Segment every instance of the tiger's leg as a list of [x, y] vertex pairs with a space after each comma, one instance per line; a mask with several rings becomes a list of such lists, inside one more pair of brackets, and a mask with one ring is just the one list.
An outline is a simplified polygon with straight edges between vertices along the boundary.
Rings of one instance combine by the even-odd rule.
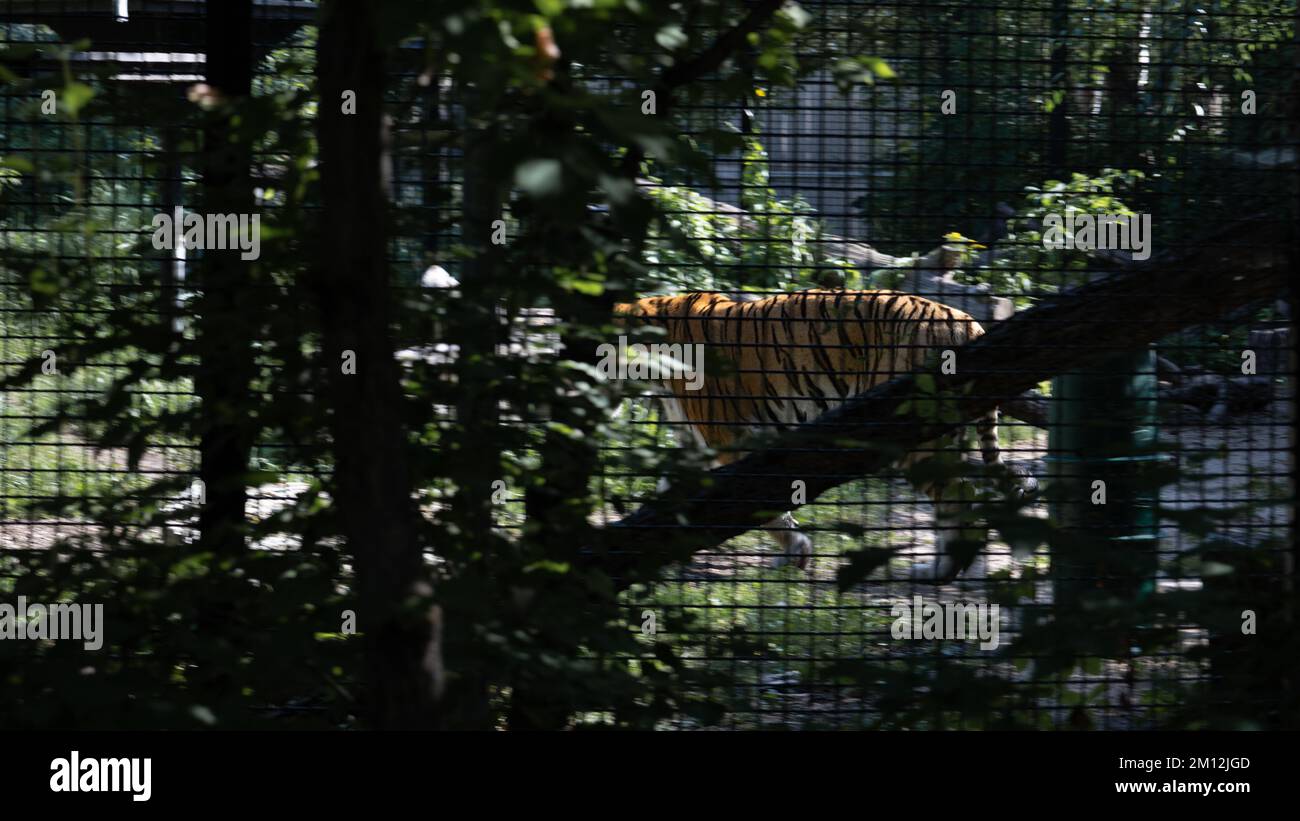
[[962, 515], [965, 508], [964, 499], [969, 483], [961, 478], [940, 483], [936, 482], [923, 489], [933, 500], [935, 513], [935, 554], [933, 560], [913, 565], [910, 574], [913, 579], [946, 583], [953, 581], [958, 575], [963, 564], [955, 554], [953, 546], [962, 536]]
[[[718, 446], [717, 444], [708, 442], [697, 425], [687, 415], [680, 400], [673, 392], [670, 384], [665, 384], [657, 396], [661, 410], [661, 423], [666, 422], [669, 429], [669, 434], [679, 447], [685, 447], [693, 443], [699, 447]], [[667, 476], [660, 476], [657, 483], [657, 491], [661, 494], [666, 493], [671, 486], [671, 482]], [[712, 467], [716, 467], [721, 464], [721, 460], [714, 460]]]
[[964, 539], [969, 543], [979, 538], [978, 534], [968, 527], [963, 527], [963, 516], [975, 494], [975, 487], [970, 481], [959, 475], [947, 476], [941, 475], [948, 470], [957, 471], [962, 454], [957, 448], [958, 437], [947, 437], [937, 442], [923, 445], [919, 452], [909, 454], [899, 465], [905, 469], [929, 462], [927, 473], [940, 475], [913, 483], [918, 490], [930, 497], [934, 505], [935, 519], [934, 555], [932, 560], [912, 565], [910, 578], [944, 583], [954, 580], [969, 557], [958, 556], [954, 546]]
[[[713, 468], [728, 464], [742, 457], [744, 453], [735, 448], [736, 438], [735, 428], [728, 426], [697, 424], [690, 420], [681, 403], [669, 390], [659, 397], [666, 419], [674, 425], [674, 436], [680, 442], [685, 430], [689, 432], [700, 446], [712, 448], [719, 452], [712, 464]], [[798, 529], [798, 523], [791, 513], [786, 512], [763, 527], [771, 532], [782, 552], [771, 561], [771, 566], [777, 569], [791, 563], [803, 570], [808, 570], [813, 550], [812, 539]], [[671, 485], [667, 477], [659, 477], [658, 488], [660, 493], [666, 492]], [[718, 415], [710, 412], [708, 416]]]
[[773, 535], [783, 552], [772, 559], [771, 565], [774, 569], [793, 564], [803, 571], [809, 569], [813, 550], [812, 539], [798, 529], [798, 523], [789, 511], [765, 525]]
[[[791, 512], [786, 512], [762, 526], [772, 535], [782, 552], [771, 559], [770, 566], [777, 569], [792, 564], [802, 570], [809, 570], [813, 549], [812, 539], [800, 530], [798, 523]], [[719, 454], [714, 466], [728, 464], [740, 458], [744, 454], [733, 449]]]

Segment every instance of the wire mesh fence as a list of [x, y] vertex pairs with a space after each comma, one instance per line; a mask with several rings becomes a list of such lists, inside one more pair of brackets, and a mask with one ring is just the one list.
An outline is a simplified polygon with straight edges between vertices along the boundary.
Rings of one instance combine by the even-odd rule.
[[[1297, 211], [1295, 3], [1078, 2], [868, 3], [808, 0], [674, 94], [637, 78], [663, 51], [715, 43], [765, 3], [706, 10], [653, 32], [612, 25], [605, 43], [561, 44], [566, 93], [610, 103], [581, 128], [627, 178], [603, 170], [574, 210], [526, 204], [489, 169], [509, 165], [514, 192], [548, 190], [581, 164], [551, 159], [534, 141], [573, 124], [526, 97], [488, 118], [494, 85], [458, 82], [431, 34], [405, 39], [386, 65], [383, 163], [393, 338], [412, 442], [432, 466], [409, 486], [426, 526], [425, 560], [449, 591], [445, 613], [486, 590], [514, 602], [533, 574], [561, 572], [598, 540], [631, 646], [604, 645], [571, 623], [572, 647], [531, 637], [508, 674], [481, 673], [490, 726], [507, 722], [549, 654], [576, 658], [573, 681], [613, 659], [645, 683], [667, 657], [692, 689], [656, 715], [654, 726], [681, 728], [1098, 728], [1294, 726], [1295, 691], [1279, 685], [1294, 607], [1294, 360], [1290, 293], [1278, 284], [1293, 261]], [[220, 554], [235, 538], [281, 562], [269, 576], [237, 556], [232, 577], [262, 579], [242, 627], [291, 624], [294, 635], [333, 633], [358, 584], [333, 505], [340, 400], [322, 375], [339, 364], [304, 286], [323, 198], [315, 187], [318, 105], [316, 3], [258, 0], [245, 31], [197, 2], [0, 2], [0, 202], [0, 573], [0, 592], [124, 590], [118, 616], [154, 636], [173, 630], [146, 601], [158, 589], [204, 604], [178, 623], [212, 626], [213, 571], [174, 588], [193, 549]], [[351, 673], [287, 672], [258, 644], [257, 715], [352, 726]], [[262, 217], [260, 262], [153, 242], [158, 217], [222, 204]], [[505, 627], [464, 638], [462, 670], [480, 670], [516, 635]], [[213, 73], [242, 68], [251, 105], [223, 121]], [[573, 683], [565, 723], [605, 724], [616, 711]], [[600, 280], [573, 250], [590, 244], [607, 258], [636, 257], [626, 281]], [[632, 250], [621, 205], [631, 197], [660, 215]], [[657, 118], [696, 153], [673, 163], [656, 133], [623, 124]], [[582, 367], [590, 390], [539, 399], [527, 392]], [[493, 560], [533, 541], [543, 549], [520, 575]], [[793, 66], [771, 64], [770, 37], [795, 39]], [[213, 509], [234, 504], [246, 530], [220, 531]], [[214, 488], [220, 454], [234, 454], [237, 481]], [[155, 662], [203, 671], [205, 649]], [[340, 645], [303, 640], [327, 672]], [[599, 126], [635, 132], [629, 147], [607, 140]], [[244, 151], [214, 161], [217, 134]], [[166, 585], [138, 570], [161, 555]], [[630, 562], [650, 554], [657, 571], [632, 574]], [[284, 595], [314, 602], [286, 617]], [[883, 406], [904, 381], [911, 398]]]

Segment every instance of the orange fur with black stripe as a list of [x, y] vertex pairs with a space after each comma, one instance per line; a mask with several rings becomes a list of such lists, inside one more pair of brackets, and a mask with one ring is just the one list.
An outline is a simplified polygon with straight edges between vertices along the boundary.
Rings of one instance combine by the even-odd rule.
[[[621, 320], [653, 324], [666, 330], [664, 343], [705, 345], [704, 379], [693, 392], [684, 378], [663, 380], [660, 396], [670, 421], [686, 427], [704, 444], [718, 452], [718, 464], [725, 464], [744, 455], [741, 444], [748, 434], [799, 425], [895, 376], [917, 369], [940, 350], [955, 349], [985, 333], [983, 327], [967, 313], [931, 300], [901, 292], [881, 290], [810, 290], [755, 299], [738, 299], [718, 293], [690, 293], [677, 296], [650, 297], [616, 306]], [[952, 498], [954, 482], [921, 486], [935, 500], [940, 531], [938, 576], [952, 576], [953, 568], [944, 549], [956, 527], [957, 509]], [[807, 566], [812, 544], [788, 513], [772, 525], [784, 553], [775, 563]], [[996, 410], [977, 421], [984, 462], [1000, 465]], [[909, 465], [919, 457], [909, 455], [902, 464]]]

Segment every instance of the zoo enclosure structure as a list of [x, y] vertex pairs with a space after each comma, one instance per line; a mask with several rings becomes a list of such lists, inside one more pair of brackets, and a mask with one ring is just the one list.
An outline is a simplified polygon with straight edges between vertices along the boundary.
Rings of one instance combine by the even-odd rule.
[[[702, 291], [765, 297], [839, 286], [900, 289], [967, 311], [989, 331], [930, 392], [1003, 408], [1000, 445], [1006, 462], [1039, 480], [1043, 493], [1014, 510], [984, 484], [969, 511], [994, 534], [960, 578], [940, 585], [913, 569], [936, 554], [932, 505], [885, 462], [880, 438], [925, 448], [921, 419], [891, 413], [919, 388], [915, 379], [889, 383], [810, 431], [740, 419], [759, 434], [781, 433], [689, 495], [710, 456], [633, 385], [601, 431], [592, 514], [605, 567], [621, 583], [629, 626], [653, 616], [644, 662], [665, 642], [701, 677], [701, 691], [729, 727], [1038, 727], [1291, 726], [1296, 697], [1279, 676], [1293, 641], [1278, 634], [1294, 615], [1294, 363], [1285, 272], [1292, 270], [1300, 172], [1296, 166], [1294, 30], [1294, 4], [1184, 9], [1181, 4], [1042, 1], [996, 4], [826, 3], [802, 4], [821, 25], [803, 57], [824, 64], [790, 88], [764, 85], [757, 48], [733, 61], [755, 79], [740, 86], [710, 76], [673, 96], [671, 115], [684, 137], [718, 145], [707, 168], [648, 163], [636, 178], [677, 233], [653, 236], [635, 296]], [[5, 45], [93, 39], [65, 56], [71, 71], [112, 102], [80, 121], [40, 125], [29, 87], [3, 97], [4, 152], [89, 168], [90, 199], [106, 223], [89, 240], [51, 220], [67, 190], [20, 165], [5, 197], [2, 358], [11, 376], [76, 340], [63, 322], [76, 313], [83, 328], [121, 318], [123, 292], [153, 300], [158, 324], [198, 340], [171, 374], [130, 392], [152, 415], [200, 415], [228, 400], [246, 411], [285, 392], [329, 405], [317, 389], [278, 375], [304, 365], [278, 346], [202, 347], [202, 327], [239, 320], [245, 294], [274, 287], [220, 256], [154, 255], [137, 242], [154, 211], [260, 198], [291, 227], [316, 205], [292, 200], [295, 169], [284, 146], [235, 158], [249, 173], [223, 176], [201, 148], [233, 124], [200, 120], [182, 93], [222, 64], [262, 100], [308, 82], [314, 3], [257, 2], [245, 37], [199, 2], [130, 3], [126, 22], [100, 3], [0, 3]], [[276, 531], [277, 516], [319, 496], [314, 483], [332, 472], [321, 431], [274, 418], [251, 445], [271, 480], [248, 492], [239, 466], [219, 461], [249, 431], [230, 418], [208, 417], [199, 429], [156, 426], [107, 450], [90, 446], [102, 421], [69, 414], [82, 394], [100, 394], [132, 361], [86, 359], [73, 375], [4, 385], [0, 543], [14, 585], [27, 584], [61, 540], [99, 553], [114, 548], [108, 499], [150, 510], [141, 540], [152, 546], [229, 538], [201, 521], [247, 521], [242, 538], [270, 552], [329, 555], [332, 532]], [[502, 365], [572, 356], [552, 298], [514, 306], [474, 286], [483, 262], [459, 252], [488, 216], [501, 216], [514, 237], [536, 214], [483, 211], [482, 156], [442, 139], [449, 129], [473, 130], [464, 91], [421, 67], [419, 43], [403, 50], [386, 79], [392, 125], [389, 265], [397, 291], [426, 310], [400, 324], [403, 368], [452, 384], [433, 405], [430, 428], [480, 421], [518, 434], [503, 461], [529, 466], [542, 428], [572, 423], [562, 407], [502, 397], [488, 409], [468, 402], [456, 313], [507, 316], [506, 338], [487, 338]], [[527, 469], [473, 464], [437, 438], [431, 450], [454, 464], [419, 495], [430, 520], [457, 509], [456, 487], [508, 476], [506, 498], [480, 526], [519, 539], [529, 521]], [[1044, 249], [1049, 214], [1150, 214], [1153, 259], [1144, 265], [1127, 249]], [[1001, 645], [895, 637], [898, 606], [999, 604]], [[773, 569], [769, 518], [794, 504], [791, 481], [807, 485], [797, 518], [814, 543], [811, 570]], [[40, 300], [64, 286], [33, 260], [52, 256], [90, 277], [79, 306]], [[863, 88], [837, 57], [860, 52], [889, 65]], [[619, 93], [625, 78], [591, 68], [576, 78], [595, 92]], [[24, 79], [59, 78], [64, 69], [45, 54], [19, 66]], [[519, 276], [555, 263], [555, 248], [519, 250]], [[269, 245], [267, 269], [296, 271], [291, 252]], [[209, 453], [206, 499], [189, 489]], [[323, 562], [338, 583], [354, 584], [349, 567]], [[705, 44], [720, 33], [704, 25], [686, 36]], [[702, 719], [681, 713], [662, 722], [691, 728]], [[1244, 611], [1258, 618], [1256, 633], [1241, 632]], [[829, 326], [817, 346], [841, 345]], [[634, 571], [648, 556], [654, 583]], [[293, 714], [291, 689], [275, 714]], [[656, 494], [666, 474], [679, 491]]]
[[[730, 107], [698, 97], [681, 107], [697, 134], [724, 122], [766, 146], [766, 155], [718, 157], [710, 182], [664, 170], [663, 185], [714, 263], [703, 276], [678, 259], [665, 261], [648, 293], [712, 290], [761, 296], [842, 283], [899, 287], [966, 310], [991, 330], [974, 376], [975, 394], [1016, 400], [1003, 403], [1002, 453], [1045, 485], [1028, 518], [1050, 514], [1056, 535], [1010, 523], [957, 582], [938, 588], [910, 578], [911, 561], [934, 554], [927, 500], [898, 478], [849, 481], [884, 465], [879, 454], [845, 447], [845, 441], [924, 440], [888, 423], [910, 386], [874, 397], [800, 438], [780, 439], [730, 467], [686, 505], [663, 498], [617, 523], [612, 541], [627, 553], [657, 555], [676, 533], [682, 565], [659, 589], [662, 599], [698, 616], [701, 664], [726, 671], [733, 726], [1058, 727], [1261, 726], [1288, 711], [1285, 688], [1246, 680], [1269, 675], [1240, 631], [1255, 598], [1288, 597], [1294, 568], [1291, 307], [1277, 281], [1255, 292], [1242, 280], [1294, 267], [1294, 249], [1256, 268], [1295, 213], [1294, 65], [1279, 71], [1275, 128], [1237, 119], [1257, 90], [1191, 79], [1210, 57], [1186, 38], [1202, 24], [1180, 10], [1117, 6], [1109, 20], [1065, 3], [1024, 7], [940, 7], [930, 17], [898, 19], [907, 5], [849, 5], [869, 19], [889, 21], [873, 44], [900, 76], [859, 98], [842, 96], [833, 70], [815, 74], [786, 95], [757, 88]], [[1106, 300], [1077, 288], [1130, 265], [1129, 253], [1064, 257], [1039, 252], [1045, 213], [1126, 208], [1150, 214], [1167, 263], [1137, 274]], [[897, 607], [920, 593], [928, 601], [1002, 603], [1011, 649], [991, 656], [970, 643], [908, 643], [893, 635]], [[792, 480], [808, 485], [799, 520], [815, 541], [814, 571], [807, 575], [766, 569], [780, 526], [734, 538], [793, 505]], [[1221, 288], [1226, 310], [1172, 333], [1153, 333], [1167, 309], [1184, 310]], [[1252, 221], [1223, 225], [1219, 203], [1256, 184], [1270, 187]], [[692, 446], [686, 422], [664, 420], [650, 406], [633, 423], [654, 428], [656, 444]], [[944, 252], [924, 254], [953, 229], [991, 246], [957, 265]], [[1143, 171], [1125, 196], [1094, 179], [1114, 167]], [[754, 322], [758, 340], [787, 321], [775, 310]], [[1042, 382], [1043, 396], [1018, 396], [1017, 376]], [[1243, 697], [1274, 704], [1271, 720], [1241, 705]], [[1077, 554], [1072, 533], [1108, 536]], [[738, 631], [760, 647], [719, 649]], [[1010, 301], [1025, 321], [998, 331]], [[822, 340], [828, 350], [843, 346], [830, 318]], [[780, 344], [757, 342], [770, 362], [781, 362]], [[629, 497], [643, 502], [652, 492], [648, 475]], [[1103, 506], [1089, 498], [1100, 479], [1110, 495]], [[1199, 268], [1209, 291], [1178, 274]], [[949, 90], [962, 102], [946, 114], [940, 103]], [[754, 389], [736, 387], [730, 398], [747, 402]], [[618, 511], [625, 485], [608, 485]], [[874, 31], [845, 21], [841, 34]], [[768, 433], [783, 425], [743, 419]], [[814, 4], [824, 16], [844, 6]]]

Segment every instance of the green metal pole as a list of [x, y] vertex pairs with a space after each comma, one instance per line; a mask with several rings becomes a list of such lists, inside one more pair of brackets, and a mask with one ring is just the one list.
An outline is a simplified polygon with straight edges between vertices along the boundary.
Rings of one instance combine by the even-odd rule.
[[1147, 597], [1154, 589], [1158, 542], [1156, 509], [1159, 491], [1148, 470], [1159, 460], [1156, 415], [1157, 384], [1154, 349], [1117, 354], [1084, 371], [1060, 375], [1053, 380], [1049, 419], [1049, 496], [1053, 517], [1068, 533], [1053, 547], [1052, 568], [1057, 605], [1076, 603], [1083, 597], [1105, 595], [1131, 600]]

